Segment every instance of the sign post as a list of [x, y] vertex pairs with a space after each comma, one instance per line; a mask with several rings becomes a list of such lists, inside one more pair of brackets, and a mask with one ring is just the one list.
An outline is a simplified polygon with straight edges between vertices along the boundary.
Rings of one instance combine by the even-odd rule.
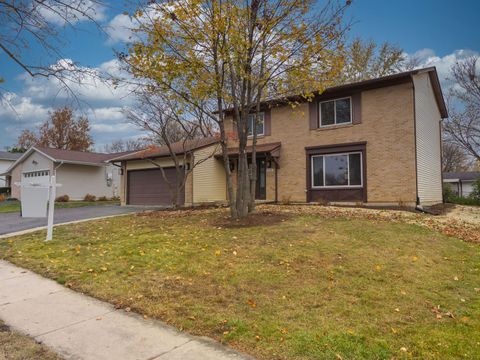
[[49, 194], [48, 213], [47, 234], [46, 241], [48, 241], [52, 240], [53, 234], [53, 230], [54, 210], [56, 194], [56, 176], [51, 176], [50, 180], [49, 189]]

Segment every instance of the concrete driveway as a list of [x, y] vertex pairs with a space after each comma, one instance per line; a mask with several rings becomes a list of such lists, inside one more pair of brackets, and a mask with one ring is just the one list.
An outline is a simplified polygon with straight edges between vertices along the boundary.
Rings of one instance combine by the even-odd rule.
[[[63, 208], [55, 209], [54, 223], [58, 224], [81, 220], [86, 220], [100, 217], [132, 213], [147, 210], [147, 208], [131, 207], [124, 207], [116, 205], [101, 205], [97, 206], [89, 206], [74, 208]], [[0, 235], [3, 235], [36, 228], [46, 226], [47, 222], [47, 218], [22, 218], [19, 213], [0, 213]]]

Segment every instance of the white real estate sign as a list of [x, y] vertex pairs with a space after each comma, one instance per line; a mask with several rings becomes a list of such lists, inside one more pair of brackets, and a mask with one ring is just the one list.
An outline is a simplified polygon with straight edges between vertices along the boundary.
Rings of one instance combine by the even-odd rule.
[[21, 188], [22, 198], [21, 205], [22, 217], [29, 218], [45, 218], [47, 215], [47, 208], [49, 193], [49, 187], [41, 186], [42, 185], [35, 186], [35, 184], [21, 184]]
[[48, 217], [47, 236], [46, 241], [51, 240], [53, 233], [53, 227], [54, 211], [56, 192], [56, 187], [62, 186], [60, 184], [56, 184], [56, 177], [51, 175], [49, 183], [39, 182], [29, 182], [25, 181], [15, 184], [21, 187], [22, 197], [21, 205], [22, 213], [22, 217], [31, 218], [42, 218], [47, 217], [47, 208], [48, 210]]

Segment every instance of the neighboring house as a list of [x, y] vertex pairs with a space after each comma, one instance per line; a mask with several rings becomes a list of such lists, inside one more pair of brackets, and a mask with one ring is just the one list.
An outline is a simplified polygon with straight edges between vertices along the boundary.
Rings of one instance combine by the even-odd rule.
[[119, 168], [107, 162], [110, 158], [124, 154], [108, 154], [76, 151], [64, 150], [34, 146], [14, 162], [4, 174], [11, 177], [12, 198], [21, 199], [21, 188], [14, 184], [20, 182], [29, 182], [41, 184], [48, 184], [51, 175], [55, 173], [57, 183], [63, 185], [57, 189], [57, 195], [67, 195], [73, 200], [82, 200], [87, 193], [100, 197], [104, 196], [108, 198], [118, 196], [119, 174]]
[[[272, 100], [262, 104], [261, 122], [256, 129], [258, 135], [257, 156], [257, 199], [265, 201], [335, 203], [414, 206], [442, 203], [441, 143], [441, 119], [448, 117], [436, 69], [426, 68], [327, 89], [310, 102], [299, 96], [288, 99], [297, 105], [293, 107], [289, 103]], [[167, 167], [172, 165], [166, 148], [158, 148], [156, 153], [136, 153], [117, 159], [123, 170], [120, 195], [123, 204], [167, 204], [169, 200], [165, 194], [168, 190], [159, 178], [159, 170], [146, 158], [160, 161]], [[194, 151], [194, 158], [208, 156], [215, 150], [215, 156], [194, 169], [185, 189], [185, 204], [226, 201], [226, 182], [220, 152], [213, 139], [211, 144]], [[235, 127], [227, 110], [226, 132], [231, 135], [229, 140], [230, 166], [235, 176], [236, 166]]]
[[447, 172], [443, 174], [443, 179], [444, 183], [449, 184], [451, 188], [457, 196], [464, 197], [468, 197], [472, 193], [473, 189], [473, 185], [476, 180], [480, 178], [480, 172]]
[[[19, 153], [13, 153], [2, 151], [0, 151], [0, 174], [2, 174], [7, 171], [10, 166], [23, 154]], [[10, 177], [7, 175], [0, 175], [0, 188], [3, 187], [10, 187]]]

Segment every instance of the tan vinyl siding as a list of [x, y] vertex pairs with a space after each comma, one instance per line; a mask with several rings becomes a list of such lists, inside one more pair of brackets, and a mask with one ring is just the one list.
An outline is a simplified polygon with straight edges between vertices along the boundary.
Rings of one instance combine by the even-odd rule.
[[113, 172], [118, 172], [118, 170], [112, 166], [92, 166], [69, 164], [63, 164], [56, 170], [57, 182], [63, 185], [57, 189], [57, 195], [68, 195], [71, 200], [82, 200], [87, 193], [95, 196], [98, 198], [104, 196], [108, 198], [115, 196], [117, 183], [113, 181], [109, 185], [107, 182], [107, 174], [111, 174], [113, 180], [115, 178]]
[[416, 139], [417, 155], [417, 170], [418, 192], [419, 201], [421, 205], [428, 205], [442, 202], [441, 156], [440, 122], [441, 116], [437, 106], [429, 76], [427, 73], [414, 75], [413, 79], [415, 88]]
[[218, 144], [197, 150], [194, 155], [196, 165], [193, 170], [193, 203], [214, 202], [222, 202], [226, 201], [226, 179], [222, 161], [213, 157], [213, 153], [219, 153], [220, 149]]

